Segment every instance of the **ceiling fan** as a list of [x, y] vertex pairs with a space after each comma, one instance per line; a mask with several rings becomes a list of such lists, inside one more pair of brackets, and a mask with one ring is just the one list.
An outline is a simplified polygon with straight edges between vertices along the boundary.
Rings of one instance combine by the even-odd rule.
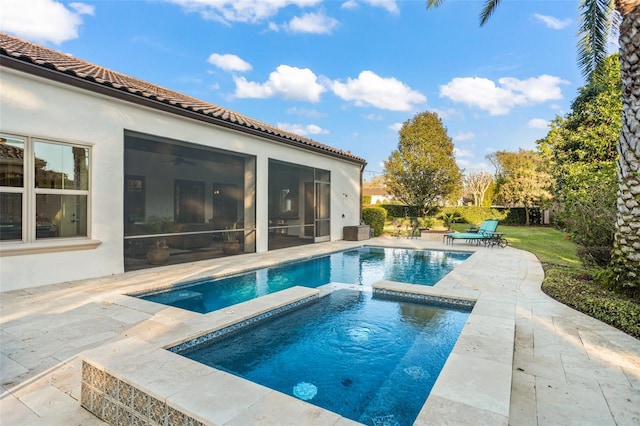
[[192, 166], [196, 166], [197, 165], [194, 161], [190, 161], [184, 158], [185, 157], [178, 157], [180, 156], [176, 157], [172, 160], [173, 165], [176, 166], [183, 164]]

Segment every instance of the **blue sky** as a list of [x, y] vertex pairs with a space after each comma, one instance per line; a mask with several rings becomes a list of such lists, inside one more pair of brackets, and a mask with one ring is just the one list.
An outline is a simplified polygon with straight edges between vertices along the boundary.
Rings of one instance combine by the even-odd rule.
[[576, 63], [578, 0], [534, 1], [507, 0], [502, 2], [488, 23], [480, 29], [478, 16], [484, 1], [446, 1], [440, 8], [426, 10], [425, 1], [371, 0], [268, 0], [119, 0], [101, 1], [2, 0], [0, 30], [108, 68], [205, 100], [366, 158], [365, 180], [382, 173], [384, 161], [397, 146], [399, 129], [404, 121], [423, 111], [437, 112], [455, 143], [457, 164], [466, 171], [493, 170], [484, 156], [497, 150], [534, 149], [536, 140], [546, 136], [548, 120], [567, 113], [579, 87], [585, 85]]

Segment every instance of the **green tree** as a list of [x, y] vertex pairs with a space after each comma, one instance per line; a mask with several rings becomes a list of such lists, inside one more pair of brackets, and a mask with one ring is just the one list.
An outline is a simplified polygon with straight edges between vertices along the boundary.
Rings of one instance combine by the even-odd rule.
[[606, 58], [599, 67], [598, 77], [579, 89], [579, 93], [571, 106], [571, 112], [564, 117], [557, 117], [552, 121], [549, 132], [545, 138], [537, 142], [539, 151], [550, 164], [549, 169], [556, 179], [557, 189], [562, 190], [572, 180], [572, 186], [581, 184], [571, 177], [571, 169], [581, 165], [596, 169], [607, 167], [618, 159], [617, 144], [622, 125], [621, 121], [622, 113], [620, 72], [618, 62], [618, 54]]
[[572, 105], [572, 111], [564, 117], [556, 117], [547, 136], [537, 142], [539, 150], [556, 182], [556, 207], [555, 218], [572, 232], [575, 242], [581, 246], [578, 253], [584, 262], [604, 266], [609, 263], [614, 240], [616, 217], [616, 177], [617, 141], [621, 126], [621, 113], [622, 109], [620, 72], [617, 55], [611, 55], [600, 64], [598, 72], [599, 78], [593, 79], [585, 86], [579, 89], [579, 93]]
[[461, 172], [455, 161], [453, 150], [454, 146], [443, 125], [441, 120], [436, 113], [423, 112], [404, 122], [399, 134], [399, 140], [397, 149], [393, 151], [385, 162], [384, 178], [387, 189], [396, 199], [409, 206], [415, 206], [419, 208], [422, 216], [428, 216], [436, 206], [444, 201], [449, 195], [458, 191], [461, 186]]
[[474, 206], [484, 206], [485, 194], [493, 182], [493, 177], [490, 172], [485, 171], [471, 172], [464, 177], [464, 189], [465, 193], [473, 198]]
[[[604, 60], [607, 54], [607, 40], [612, 31], [618, 31], [619, 54], [622, 85], [622, 125], [617, 148], [621, 154], [617, 161], [618, 198], [617, 203], [615, 241], [610, 265], [613, 279], [617, 285], [640, 290], [640, 114], [637, 114], [639, 101], [640, 85], [639, 59], [640, 55], [640, 0], [581, 0], [580, 24], [578, 50], [578, 62], [585, 77], [589, 80], [597, 78], [598, 65]], [[480, 25], [485, 24], [499, 4], [501, 0], [486, 0], [480, 16]], [[437, 7], [445, 0], [427, 0], [427, 7]]]
[[498, 198], [504, 205], [516, 207], [521, 206], [525, 207], [526, 225], [530, 225], [530, 208], [541, 204], [552, 197], [550, 190], [553, 185], [552, 178], [544, 169], [542, 158], [533, 151], [521, 149], [517, 152], [499, 151], [487, 157], [496, 167], [496, 180], [498, 188], [497, 193]]

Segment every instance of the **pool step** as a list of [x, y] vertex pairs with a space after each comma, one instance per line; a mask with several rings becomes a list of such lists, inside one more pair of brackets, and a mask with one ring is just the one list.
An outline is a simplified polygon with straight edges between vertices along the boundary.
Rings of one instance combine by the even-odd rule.
[[170, 292], [158, 295], [154, 300], [156, 302], [161, 304], [170, 305], [174, 304], [178, 302], [190, 300], [201, 299], [203, 295], [202, 293], [184, 289], [180, 291]]

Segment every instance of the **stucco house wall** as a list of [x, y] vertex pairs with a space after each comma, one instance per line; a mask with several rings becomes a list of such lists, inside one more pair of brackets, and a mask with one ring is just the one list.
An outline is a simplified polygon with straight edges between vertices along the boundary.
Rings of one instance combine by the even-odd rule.
[[267, 139], [150, 108], [5, 67], [0, 67], [0, 130], [4, 133], [44, 138], [50, 140], [91, 145], [89, 239], [62, 240], [58, 239], [44, 240], [33, 243], [5, 242], [0, 243], [0, 292], [60, 282], [123, 273], [123, 237], [124, 137], [125, 131], [133, 131], [256, 156], [256, 252], [267, 251], [268, 205], [267, 201], [268, 167], [269, 158], [331, 171], [331, 240], [341, 240], [343, 226], [358, 224], [360, 219], [360, 180], [362, 164]]

